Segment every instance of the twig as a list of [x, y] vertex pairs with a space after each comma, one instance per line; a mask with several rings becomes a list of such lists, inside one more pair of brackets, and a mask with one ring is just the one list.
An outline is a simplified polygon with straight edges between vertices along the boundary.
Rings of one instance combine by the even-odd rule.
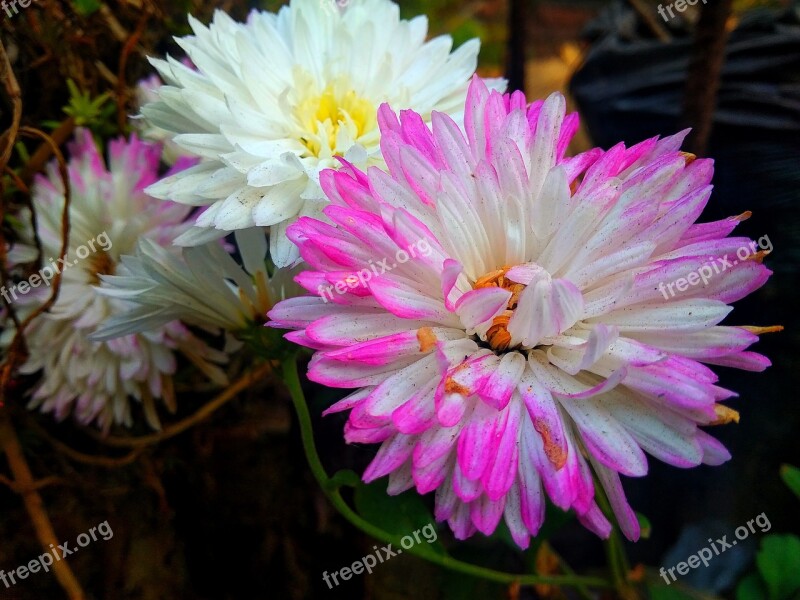
[[98, 456], [84, 453], [74, 449], [51, 435], [37, 422], [30, 418], [27, 424], [60, 453], [75, 461], [92, 466], [96, 466], [108, 468], [118, 468], [126, 466], [134, 462], [145, 449], [144, 447], [134, 449], [128, 454], [118, 457]]
[[526, 4], [529, 0], [510, 0], [508, 4], [508, 38], [506, 64], [506, 76], [508, 80], [508, 91], [525, 91], [525, 54]]
[[[60, 291], [61, 273], [57, 272], [52, 281], [52, 291], [50, 297], [41, 305], [27, 316], [20, 324], [9, 347], [6, 360], [2, 365], [2, 371], [0, 375], [0, 408], [3, 405], [7, 386], [12, 374], [18, 365], [23, 361], [25, 352], [24, 331], [33, 320], [46, 311], [56, 302]], [[59, 255], [60, 260], [65, 258], [68, 249], [70, 222], [69, 213], [71, 202], [71, 188], [66, 160], [58, 147], [50, 136], [39, 130], [28, 127], [19, 127], [19, 134], [41, 138], [52, 147], [53, 154], [57, 157], [59, 171], [64, 188], [64, 205], [62, 215], [62, 245]], [[0, 244], [3, 248], [3, 259], [5, 259], [4, 250], [4, 240], [0, 240]]]
[[[9, 416], [6, 409], [0, 415], [0, 446], [4, 451], [13, 476], [15, 485], [20, 489], [24, 504], [42, 547], [46, 552], [60, 543], [56, 535], [40, 494], [36, 488], [36, 484]], [[86, 600], [86, 595], [74, 574], [67, 561], [55, 561], [52, 567], [53, 571], [59, 583], [71, 600]]]
[[250, 373], [246, 374], [193, 414], [179, 422], [169, 426], [159, 433], [137, 437], [105, 436], [92, 430], [86, 430], [87, 434], [102, 443], [114, 447], [121, 447], [136, 448], [159, 443], [180, 434], [205, 419], [244, 390], [254, 383], [273, 371], [273, 365], [268, 362], [263, 364]]
[[682, 119], [684, 126], [693, 128], [687, 139], [686, 150], [700, 157], [705, 154], [713, 125], [713, 120], [728, 36], [725, 24], [732, 13], [732, 0], [716, 0], [710, 3], [702, 5], [694, 41], [685, 90]]
[[[50, 159], [52, 155], [52, 144], [44, 142], [35, 150], [27, 163], [22, 169], [21, 174], [21, 178], [28, 183], [31, 182], [35, 174], [40, 171]], [[50, 135], [55, 145], [59, 147], [65, 143], [72, 134], [75, 128], [75, 121], [73, 117], [67, 117]]]
[[136, 29], [124, 45], [120, 58], [117, 77], [117, 107], [118, 125], [120, 132], [124, 132], [126, 128], [127, 114], [126, 116], [127, 96], [126, 78], [125, 74], [129, 55], [135, 47], [144, 31], [147, 22], [150, 16], [149, 12], [145, 10], [142, 14]]
[[[7, 167], [17, 138], [22, 115], [22, 109], [21, 90], [10, 64], [4, 45], [0, 42], [0, 76], [5, 91], [12, 105], [12, 122], [10, 127], [0, 138], [2, 149], [0, 153], [0, 170], [4, 171]], [[5, 205], [6, 197], [4, 180], [0, 176], [0, 285], [5, 286], [10, 278], [7, 269], [7, 243], [5, 238], [3, 224], [5, 220]], [[7, 313], [18, 331], [20, 323], [13, 306], [3, 297]], [[4, 399], [5, 383], [0, 390], [0, 407], [2, 407]]]
[[661, 42], [667, 43], [671, 41], [672, 37], [666, 27], [656, 19], [655, 15], [650, 5], [646, 4], [643, 0], [629, 0], [629, 2], [636, 12], [651, 31]]
[[18, 483], [4, 475], [0, 474], [0, 482], [8, 487], [17, 494], [24, 494], [30, 491], [37, 491], [51, 485], [63, 485], [67, 483], [63, 478], [55, 476], [50, 476], [37, 480], [30, 488], [24, 488], [18, 484]]

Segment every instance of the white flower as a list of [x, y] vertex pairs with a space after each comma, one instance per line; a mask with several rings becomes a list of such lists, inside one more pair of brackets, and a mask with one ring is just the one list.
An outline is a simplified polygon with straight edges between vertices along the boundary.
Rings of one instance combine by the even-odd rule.
[[268, 311], [278, 301], [299, 293], [301, 288], [292, 282], [293, 271], [280, 269], [270, 279], [266, 267], [265, 256], [267, 249], [266, 237], [261, 227], [236, 231], [237, 247], [244, 266], [239, 265], [216, 241], [198, 247], [184, 248], [182, 259], [149, 240], [142, 240], [135, 256], [125, 256], [115, 275], [103, 275], [100, 294], [129, 301], [132, 309], [105, 321], [91, 339], [106, 340], [122, 335], [150, 330], [177, 319], [203, 327], [221, 328], [234, 333], [264, 322]]
[[[132, 125], [142, 139], [163, 144], [162, 160], [168, 165], [174, 165], [178, 160], [187, 155], [172, 139], [172, 133], [154, 125], [141, 115], [135, 115], [132, 119]], [[154, 73], [149, 77], [138, 81], [136, 88], [136, 101], [139, 109], [149, 103], [158, 101], [158, 89], [163, 85], [163, 81]]]
[[[171, 411], [176, 408], [171, 378], [176, 369], [177, 349], [219, 383], [225, 383], [225, 373], [206, 361], [223, 362], [225, 355], [209, 348], [176, 320], [150, 331], [105, 342], [90, 341], [88, 337], [102, 321], [127, 309], [127, 302], [100, 295], [95, 287], [102, 275], [115, 272], [121, 255], [133, 251], [139, 238], [166, 245], [186, 228], [185, 220], [189, 209], [179, 204], [160, 202], [148, 197], [142, 190], [157, 178], [161, 145], [143, 143], [137, 139], [112, 141], [109, 146], [109, 164], [107, 168], [88, 131], [80, 130], [70, 148], [69, 176], [71, 188], [69, 251], [58, 267], [62, 273], [60, 295], [50, 310], [36, 317], [24, 333], [30, 355], [20, 370], [24, 373], [42, 372], [42, 380], [34, 391], [29, 407], [52, 413], [60, 420], [71, 414], [84, 425], [94, 421], [106, 431], [114, 424], [132, 425], [130, 396], [142, 403], [148, 423], [156, 429], [159, 425], [154, 400], [161, 399]], [[61, 217], [64, 205], [64, 188], [55, 166], [50, 164], [48, 177], [38, 177], [32, 194], [37, 216], [37, 231], [42, 243], [43, 258], [42, 280], [54, 274], [50, 257], [58, 257], [61, 244]], [[49, 281], [26, 294], [19, 283], [14, 301], [21, 316], [29, 314], [50, 296]]]
[[270, 252], [277, 266], [291, 265], [298, 257], [297, 249], [285, 237], [285, 229], [300, 215], [317, 215], [326, 202], [319, 186], [319, 172], [325, 168], [339, 168], [341, 157], [363, 168], [382, 164], [376, 109], [383, 103], [414, 110], [427, 121], [434, 110], [460, 118], [469, 79], [476, 67], [479, 42], [473, 39], [451, 53], [452, 39], [446, 35], [426, 42], [427, 19], [400, 20], [398, 6], [388, 0], [352, 0], [346, 3], [330, 1], [329, 11], [319, 0], [294, 0], [276, 14], [253, 11], [246, 23], [238, 23], [219, 10], [208, 28], [189, 17], [195, 35], [176, 40], [197, 68], [196, 72], [173, 59], [151, 61], [167, 84], [157, 90], [161, 101], [144, 107], [142, 112], [154, 125], [178, 134], [173, 139], [179, 146], [206, 159], [201, 164], [148, 188], [148, 194], [196, 206], [209, 206], [197, 218], [194, 229], [175, 241], [182, 245], [197, 245], [223, 236], [226, 232], [256, 226], [271, 226]]

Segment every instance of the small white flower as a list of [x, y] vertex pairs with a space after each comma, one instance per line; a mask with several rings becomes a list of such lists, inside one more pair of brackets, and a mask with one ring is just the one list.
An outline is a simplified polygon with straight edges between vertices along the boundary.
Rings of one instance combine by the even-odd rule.
[[105, 321], [91, 339], [106, 340], [122, 335], [150, 330], [177, 319], [206, 328], [221, 328], [234, 333], [242, 331], [253, 325], [262, 325], [273, 304], [292, 295], [296, 295], [302, 291], [292, 280], [293, 271], [279, 269], [271, 279], [267, 271], [265, 257], [267, 246], [265, 234], [260, 227], [235, 232], [237, 247], [242, 260], [242, 267], [216, 242], [184, 249], [182, 259], [149, 240], [142, 240], [135, 256], [125, 256], [115, 275], [103, 275], [100, 293], [106, 296], [126, 300], [132, 305], [132, 309]]

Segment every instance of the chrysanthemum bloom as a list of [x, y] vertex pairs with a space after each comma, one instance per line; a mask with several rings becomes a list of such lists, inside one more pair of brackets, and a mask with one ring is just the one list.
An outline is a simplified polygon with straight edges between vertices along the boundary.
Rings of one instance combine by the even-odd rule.
[[148, 189], [151, 195], [207, 208], [196, 218], [196, 227], [176, 241], [182, 245], [195, 245], [223, 236], [226, 232], [257, 226], [271, 226], [270, 252], [278, 267], [291, 265], [297, 258], [296, 248], [285, 238], [285, 229], [298, 214], [317, 215], [325, 200], [318, 183], [321, 169], [339, 167], [338, 156], [362, 167], [381, 163], [376, 109], [383, 102], [413, 109], [428, 119], [432, 109], [457, 115], [462, 110], [469, 79], [475, 70], [479, 45], [477, 39], [466, 43], [451, 54], [452, 40], [447, 35], [426, 42], [427, 20], [421, 16], [410, 21], [400, 20], [398, 6], [388, 0], [353, 0], [342, 8], [332, 0], [294, 0], [276, 14], [254, 11], [243, 25], [219, 10], [208, 28], [189, 17], [195, 35], [177, 40], [198, 70], [191, 70], [173, 59], [152, 61], [167, 85], [157, 90], [161, 101], [144, 107], [143, 113], [152, 124], [175, 133], [174, 142], [207, 160]]
[[[579, 123], [575, 114], [565, 116], [565, 100], [559, 93], [527, 106], [523, 95], [502, 96], [475, 79], [466, 100], [465, 137], [450, 117], [434, 113], [431, 131], [413, 111], [402, 112], [399, 121], [386, 105], [379, 112], [383, 151], [389, 169], [326, 171], [321, 180], [331, 203], [324, 211], [335, 227], [306, 217], [288, 230], [311, 269], [297, 279], [319, 296], [286, 300], [270, 312], [274, 327], [296, 329], [286, 337], [317, 350], [308, 370], [310, 379], [333, 387], [360, 388], [327, 412], [351, 410], [345, 433], [348, 442], [382, 444], [363, 477], [368, 482], [389, 474], [389, 494], [415, 487], [421, 493], [435, 491], [435, 518], [448, 521], [457, 538], [492, 532], [503, 517], [517, 543], [524, 548], [543, 523], [546, 494], [560, 509], [573, 509], [583, 524], [602, 537], [612, 527], [597, 506], [592, 472], [605, 490], [624, 535], [635, 541], [640, 525], [623, 492], [619, 475], [643, 476], [648, 468], [645, 452], [674, 466], [717, 465], [730, 458], [724, 447], [698, 426], [727, 422], [738, 416], [719, 402], [735, 395], [715, 385], [717, 378], [705, 363], [759, 371], [770, 364], [765, 357], [744, 350], [758, 339], [753, 329], [718, 325], [732, 309], [727, 305], [760, 287], [770, 275], [757, 253], [666, 300], [659, 287], [691, 275], [718, 258], [731, 258], [749, 239], [726, 237], [742, 218], [694, 225], [711, 193], [712, 163], [679, 152], [684, 134], [565, 158], [565, 150]], [[423, 242], [430, 252], [413, 252]]]
[[242, 261], [242, 266], [217, 242], [183, 249], [182, 258], [149, 240], [141, 240], [135, 256], [123, 256], [115, 275], [101, 275], [102, 284], [98, 291], [107, 296], [126, 300], [130, 305], [130, 309], [105, 321], [91, 338], [98, 340], [110, 339], [123, 335], [150, 330], [177, 319], [200, 327], [220, 329], [236, 334], [263, 323], [266, 314], [278, 300], [303, 292], [291, 279], [296, 270], [280, 269], [270, 278], [266, 266], [267, 240], [261, 227], [237, 231], [235, 235], [237, 249]]
[[[141, 115], [135, 115], [132, 119], [132, 124], [140, 136], [144, 140], [163, 144], [162, 159], [167, 165], [174, 165], [180, 158], [190, 156], [187, 152], [182, 150], [172, 139], [171, 133], [150, 123]], [[158, 91], [164, 84], [159, 75], [154, 74], [139, 81], [136, 86], [136, 102], [139, 109], [148, 104], [157, 102], [159, 98]], [[185, 66], [192, 68], [188, 61], [184, 61]]]
[[100, 156], [90, 133], [81, 129], [70, 149], [69, 175], [71, 190], [69, 250], [63, 263], [49, 258], [59, 256], [61, 244], [61, 217], [65, 201], [63, 185], [55, 165], [49, 167], [48, 177], [39, 176], [32, 192], [37, 216], [37, 231], [42, 242], [43, 268], [28, 293], [18, 284], [14, 304], [27, 315], [51, 295], [50, 282], [57, 269], [61, 271], [61, 288], [56, 304], [34, 320], [24, 333], [30, 356], [20, 370], [25, 373], [41, 372], [42, 380], [33, 393], [30, 407], [53, 413], [60, 420], [71, 414], [83, 424], [94, 422], [106, 431], [113, 423], [132, 425], [131, 396], [142, 403], [146, 418], [154, 428], [159, 424], [154, 401], [160, 398], [170, 410], [176, 407], [171, 378], [176, 368], [176, 350], [181, 352], [223, 384], [225, 375], [208, 361], [221, 362], [225, 356], [208, 347], [176, 320], [147, 332], [100, 343], [87, 340], [101, 321], [128, 309], [126, 303], [97, 293], [101, 275], [114, 273], [121, 255], [133, 252], [139, 239], [144, 238], [168, 247], [176, 235], [186, 230], [187, 206], [150, 199], [143, 189], [157, 179], [161, 145], [143, 143], [134, 137], [128, 142], [122, 139], [110, 142], [108, 169]]

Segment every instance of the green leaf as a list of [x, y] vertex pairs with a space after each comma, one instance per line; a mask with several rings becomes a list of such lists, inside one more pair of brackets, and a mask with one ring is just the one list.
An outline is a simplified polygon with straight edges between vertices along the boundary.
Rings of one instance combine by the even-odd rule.
[[649, 539], [652, 529], [651, 523], [647, 517], [643, 513], [636, 512], [636, 516], [639, 523], [640, 529], [640, 537], [643, 539]]
[[761, 578], [757, 573], [751, 573], [742, 580], [737, 587], [736, 592], [736, 600], [763, 600], [767, 595], [767, 593]]
[[756, 560], [759, 571], [765, 582], [770, 600], [786, 600], [795, 592], [800, 589], [800, 538], [793, 535], [770, 535], [763, 538], [760, 551], [757, 555]]
[[[422, 499], [415, 491], [408, 491], [396, 496], [389, 496], [386, 491], [388, 479], [384, 478], [370, 484], [361, 485], [356, 489], [354, 498], [356, 509], [363, 518], [387, 532], [398, 537], [414, 536], [414, 532], [419, 532], [421, 543], [414, 542], [414, 547], [422, 553], [431, 550], [438, 554], [445, 554], [444, 548], [438, 538], [435, 520]], [[428, 539], [434, 537], [434, 531], [436, 536], [435, 540], [429, 544]]]
[[780, 469], [780, 475], [784, 482], [796, 496], [800, 499], [800, 469], [788, 464], [783, 464]]
[[248, 349], [253, 355], [266, 360], [278, 360], [282, 361], [292, 356], [298, 352], [298, 347], [284, 338], [285, 331], [263, 326], [258, 323], [250, 323], [246, 328], [235, 333], [236, 337], [241, 341], [245, 343]]
[[102, 6], [102, 0], [74, 0], [74, 6], [77, 13], [83, 16], [88, 16], [99, 10]]
[[654, 584], [652, 583], [648, 585], [650, 600], [698, 600], [704, 597], [699, 593], [693, 593], [684, 586], [679, 586], [673, 583], [669, 585], [661, 583]]

